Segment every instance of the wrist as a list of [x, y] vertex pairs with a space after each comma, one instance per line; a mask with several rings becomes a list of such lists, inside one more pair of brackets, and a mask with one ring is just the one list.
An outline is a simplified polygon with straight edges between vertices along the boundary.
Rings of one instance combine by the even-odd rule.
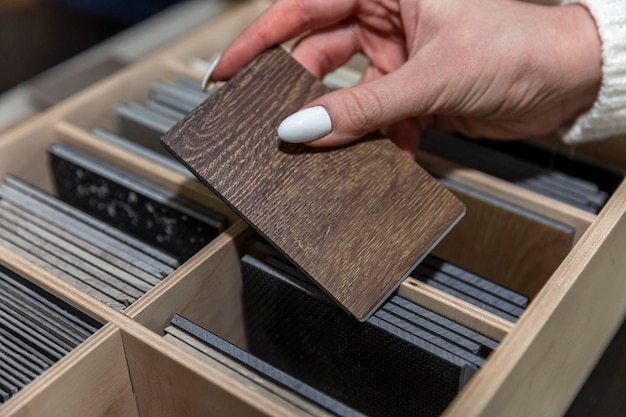
[[556, 51], [560, 56], [560, 66], [559, 71], [562, 75], [568, 91], [562, 101], [561, 123], [565, 124], [573, 122], [580, 115], [588, 111], [594, 104], [598, 96], [602, 81], [602, 45], [596, 24], [590, 12], [585, 6], [578, 4], [572, 4], [566, 6], [554, 7], [557, 21], [555, 26], [560, 34], [560, 45], [557, 45]]

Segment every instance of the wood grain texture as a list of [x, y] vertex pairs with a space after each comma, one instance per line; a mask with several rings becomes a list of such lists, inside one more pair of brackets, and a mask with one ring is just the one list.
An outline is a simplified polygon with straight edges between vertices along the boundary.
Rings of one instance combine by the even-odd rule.
[[163, 138], [164, 144], [204, 182], [234, 208], [245, 219], [298, 266], [343, 307], [359, 319], [365, 319], [464, 213], [464, 206], [420, 167], [404, 155], [390, 141], [372, 133], [353, 145], [339, 148], [310, 148], [305, 145], [284, 143], [277, 137], [276, 130], [281, 121], [308, 102], [329, 90], [280, 48], [273, 48], [263, 54], [169, 131]]

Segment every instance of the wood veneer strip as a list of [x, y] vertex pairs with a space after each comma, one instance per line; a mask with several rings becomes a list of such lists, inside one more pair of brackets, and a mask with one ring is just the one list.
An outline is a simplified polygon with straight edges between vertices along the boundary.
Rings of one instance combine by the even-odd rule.
[[311, 100], [330, 91], [278, 46], [265, 52], [171, 129], [163, 138], [163, 143], [208, 186], [309, 276], [339, 304], [360, 320], [366, 319], [463, 215], [464, 208], [461, 202], [406, 156], [390, 141], [372, 133], [353, 145], [336, 148], [313, 148], [300, 144], [287, 144], [278, 138], [276, 130], [281, 121]]
[[463, 325], [475, 331], [500, 342], [513, 330], [514, 324], [504, 319], [428, 285], [416, 279], [409, 277], [401, 284], [398, 290], [398, 295], [416, 303]]

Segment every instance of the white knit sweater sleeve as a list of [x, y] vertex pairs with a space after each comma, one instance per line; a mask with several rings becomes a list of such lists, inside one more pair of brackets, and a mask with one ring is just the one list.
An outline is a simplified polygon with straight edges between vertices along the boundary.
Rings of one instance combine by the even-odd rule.
[[574, 124], [566, 129], [563, 136], [565, 142], [573, 144], [602, 139], [626, 134], [626, 0], [562, 0], [562, 4], [571, 3], [580, 3], [587, 7], [596, 21], [602, 43], [602, 81], [599, 95], [593, 106], [589, 111], [578, 117]]

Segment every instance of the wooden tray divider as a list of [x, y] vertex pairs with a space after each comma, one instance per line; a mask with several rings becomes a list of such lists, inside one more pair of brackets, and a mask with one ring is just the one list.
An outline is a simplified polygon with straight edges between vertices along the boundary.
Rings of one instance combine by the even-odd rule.
[[139, 417], [135, 400], [131, 385], [120, 332], [116, 326], [109, 324], [101, 329], [10, 399], [1, 409], [3, 416], [10, 417], [89, 416], [112, 415], [128, 417]]
[[265, 397], [253, 388], [229, 377], [202, 360], [178, 346], [165, 340], [159, 335], [124, 315], [117, 323], [121, 327], [127, 362], [140, 416], [204, 415], [217, 417], [230, 415], [243, 416], [290, 416], [281, 405]]
[[515, 324], [494, 314], [479, 308], [433, 287], [416, 279], [409, 277], [399, 286], [398, 295], [403, 297], [433, 311], [468, 327], [497, 341], [502, 341], [513, 329]]
[[527, 309], [515, 328], [492, 355], [478, 378], [474, 378], [446, 412], [443, 417], [558, 415], [564, 411], [626, 314], [626, 282], [624, 275], [626, 264], [623, 249], [626, 245], [626, 182], [623, 182], [610, 199], [594, 223], [586, 232]]
[[102, 323], [106, 323], [112, 320], [117, 315], [121, 313], [86, 294], [59, 278], [32, 263], [4, 247], [0, 245], [0, 262], [21, 276], [73, 306]]
[[247, 226], [241, 221], [231, 227], [175, 271], [162, 283], [127, 309], [125, 314], [149, 329], [159, 334], [167, 327], [174, 314], [178, 313], [233, 343], [245, 345], [241, 291], [241, 276], [239, 264], [241, 255], [235, 242], [247, 233]]
[[444, 177], [452, 181], [475, 189], [489, 195], [530, 210], [547, 217], [571, 226], [575, 229], [574, 242], [578, 241], [587, 228], [595, 221], [596, 215], [574, 207], [567, 204], [522, 188], [508, 182], [476, 170], [465, 167], [424, 152], [418, 152], [416, 160], [425, 168], [434, 174]]

